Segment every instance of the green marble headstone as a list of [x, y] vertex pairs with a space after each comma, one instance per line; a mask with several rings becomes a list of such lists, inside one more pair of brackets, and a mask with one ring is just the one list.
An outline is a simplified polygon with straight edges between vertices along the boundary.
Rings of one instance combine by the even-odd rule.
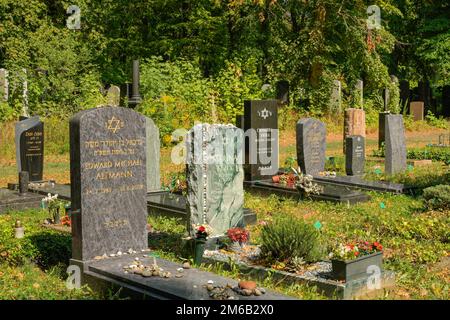
[[193, 226], [208, 224], [212, 229], [212, 236], [220, 236], [225, 234], [230, 228], [243, 226], [243, 212], [244, 194], [243, 185], [244, 173], [242, 163], [243, 131], [231, 125], [213, 124], [198, 124], [191, 129], [187, 136], [187, 160], [186, 173], [188, 189], [187, 203], [189, 218], [189, 229], [192, 236], [195, 232]]

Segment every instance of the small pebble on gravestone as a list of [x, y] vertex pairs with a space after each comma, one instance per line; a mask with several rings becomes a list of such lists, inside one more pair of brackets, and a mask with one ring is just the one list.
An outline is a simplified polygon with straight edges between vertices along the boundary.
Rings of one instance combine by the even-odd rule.
[[254, 290], [257, 286], [256, 282], [252, 281], [240, 281], [238, 285], [239, 287], [240, 288], [244, 290], [246, 289], [249, 290]]

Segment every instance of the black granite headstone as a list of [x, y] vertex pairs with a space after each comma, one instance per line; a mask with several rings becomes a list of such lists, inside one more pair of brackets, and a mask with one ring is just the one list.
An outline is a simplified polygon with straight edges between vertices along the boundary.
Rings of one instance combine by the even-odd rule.
[[236, 127], [242, 129], [244, 131], [245, 131], [244, 128], [244, 116], [242, 115], [237, 115], [236, 118]]
[[22, 120], [16, 123], [15, 128], [16, 161], [18, 172], [26, 171], [29, 172], [29, 177], [30, 181], [42, 181], [43, 177], [44, 142], [44, 124], [40, 121], [38, 116], [37, 116]]
[[385, 112], [380, 112], [379, 115], [379, 126], [378, 143], [378, 147], [380, 150], [383, 146], [385, 142], [385, 120], [386, 116], [390, 114], [389, 110]]
[[407, 165], [406, 154], [406, 147], [405, 134], [403, 120], [403, 116], [390, 114], [386, 116], [385, 121], [385, 140], [386, 138], [385, 147], [385, 173], [388, 175], [399, 173], [405, 170]]
[[317, 175], [325, 169], [326, 136], [326, 125], [321, 121], [311, 118], [306, 118], [298, 121], [296, 130], [297, 148], [297, 160], [303, 174]]
[[288, 105], [290, 101], [289, 98], [289, 82], [285, 80], [280, 80], [282, 81], [278, 81], [276, 85], [276, 99], [280, 100], [281, 103], [285, 105]]
[[278, 172], [279, 168], [279, 159], [278, 112], [278, 100], [254, 100], [252, 101], [245, 101], [244, 106], [244, 126], [246, 138], [245, 141], [245, 180], [249, 181], [262, 180], [266, 178], [270, 178]]
[[102, 107], [83, 111], [75, 115], [70, 121], [71, 165], [72, 235], [72, 255], [75, 260], [87, 261], [101, 255], [147, 248], [146, 215], [147, 217], [146, 196], [146, 118], [131, 109], [116, 107]]
[[352, 176], [358, 176], [364, 174], [365, 155], [365, 138], [361, 136], [351, 136], [346, 138], [346, 171], [347, 175]]

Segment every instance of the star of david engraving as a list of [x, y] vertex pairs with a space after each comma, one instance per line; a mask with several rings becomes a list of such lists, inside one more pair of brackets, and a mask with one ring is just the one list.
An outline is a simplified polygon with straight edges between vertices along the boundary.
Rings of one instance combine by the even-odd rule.
[[109, 120], [107, 122], [107, 129], [114, 133], [115, 133], [119, 130], [124, 127], [124, 122], [119, 119], [115, 118], [115, 116], [114, 116]]
[[272, 116], [272, 112], [268, 110], [266, 109], [268, 108], [264, 108], [262, 111], [258, 111], [259, 116], [263, 118], [264, 120], [271, 116]]

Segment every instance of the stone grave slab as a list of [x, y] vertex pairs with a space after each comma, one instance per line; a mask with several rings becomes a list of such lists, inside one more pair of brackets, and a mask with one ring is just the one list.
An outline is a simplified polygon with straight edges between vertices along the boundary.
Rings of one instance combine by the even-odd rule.
[[361, 177], [357, 176], [338, 176], [334, 177], [326, 176], [314, 176], [314, 181], [319, 182], [326, 183], [331, 185], [344, 186], [365, 190], [371, 191], [384, 192], [394, 193], [398, 194], [409, 193], [413, 191], [411, 187], [401, 184], [385, 181], [373, 181], [365, 180]]
[[225, 270], [229, 270], [237, 267], [241, 273], [262, 281], [268, 277], [270, 277], [274, 280], [287, 285], [300, 284], [311, 286], [315, 286], [319, 292], [328, 297], [334, 299], [352, 300], [352, 299], [380, 297], [384, 295], [386, 289], [393, 289], [396, 285], [396, 275], [393, 271], [387, 270], [382, 270], [380, 276], [380, 288], [369, 288], [368, 283], [370, 278], [366, 277], [347, 282], [337, 281], [330, 278], [332, 267], [330, 261], [322, 261], [316, 264], [316, 268], [301, 274], [297, 274], [279, 270], [275, 270], [253, 265], [246, 264], [240, 261], [233, 261], [233, 266], [230, 265], [229, 258], [217, 254], [215, 255], [209, 255], [203, 259], [205, 263], [211, 265], [222, 265]]
[[35, 193], [29, 192], [22, 194], [16, 191], [2, 188], [0, 191], [0, 214], [3, 214], [9, 211], [20, 211], [28, 209], [36, 209], [40, 208], [41, 200], [45, 197]]
[[[324, 188], [323, 192], [319, 195], [311, 195], [311, 200], [322, 201], [328, 201], [336, 203], [342, 203], [352, 205], [361, 202], [365, 202], [370, 200], [370, 196], [347, 187], [343, 186], [339, 186], [331, 184], [319, 182], [316, 182]], [[245, 184], [247, 190], [260, 194], [265, 195], [275, 194], [281, 196], [295, 198], [300, 200], [299, 194], [296, 188], [292, 185], [276, 183], [270, 180], [263, 180], [251, 183], [247, 182]]]
[[[155, 258], [158, 266], [166, 271], [172, 272], [172, 277], [168, 278], [154, 277], [144, 277], [136, 274], [124, 273], [124, 267], [133, 263], [136, 256], [146, 265], [153, 263], [153, 257], [143, 257], [142, 253], [135, 255], [127, 255], [86, 263], [83, 267], [84, 271], [83, 275], [84, 279], [83, 283], [87, 283], [92, 287], [102, 287], [105, 289], [112, 286], [123, 288], [123, 294], [127, 296], [131, 296], [136, 299], [176, 300], [213, 300], [209, 296], [207, 289], [204, 287], [211, 279], [215, 286], [225, 286], [228, 284], [236, 286], [238, 282], [232, 279], [223, 277], [213, 273], [199, 270], [194, 268], [183, 270], [183, 276], [180, 278], [173, 277], [178, 273], [177, 269], [181, 268], [181, 264], [172, 262], [164, 259]], [[245, 297], [235, 294], [236, 300], [255, 300], [259, 301], [266, 300], [292, 300], [294, 298], [271, 291], [267, 291], [265, 295]]]
[[[188, 214], [187, 216], [186, 197], [180, 194], [172, 193], [168, 191], [156, 191], [147, 193], [146, 197], [148, 214], [150, 215], [171, 217], [180, 218], [187, 222]], [[47, 182], [43, 183], [37, 183], [29, 185], [29, 193], [36, 193], [40, 195], [39, 199], [41, 199], [49, 193], [53, 195], [58, 194], [58, 198], [64, 200], [69, 201], [71, 200], [70, 189], [70, 184], [59, 184], [52, 182]], [[243, 208], [244, 224], [247, 225], [251, 225], [257, 222], [256, 214], [247, 208]], [[12, 190], [17, 190], [18, 186], [17, 184], [9, 184], [8, 188]]]

